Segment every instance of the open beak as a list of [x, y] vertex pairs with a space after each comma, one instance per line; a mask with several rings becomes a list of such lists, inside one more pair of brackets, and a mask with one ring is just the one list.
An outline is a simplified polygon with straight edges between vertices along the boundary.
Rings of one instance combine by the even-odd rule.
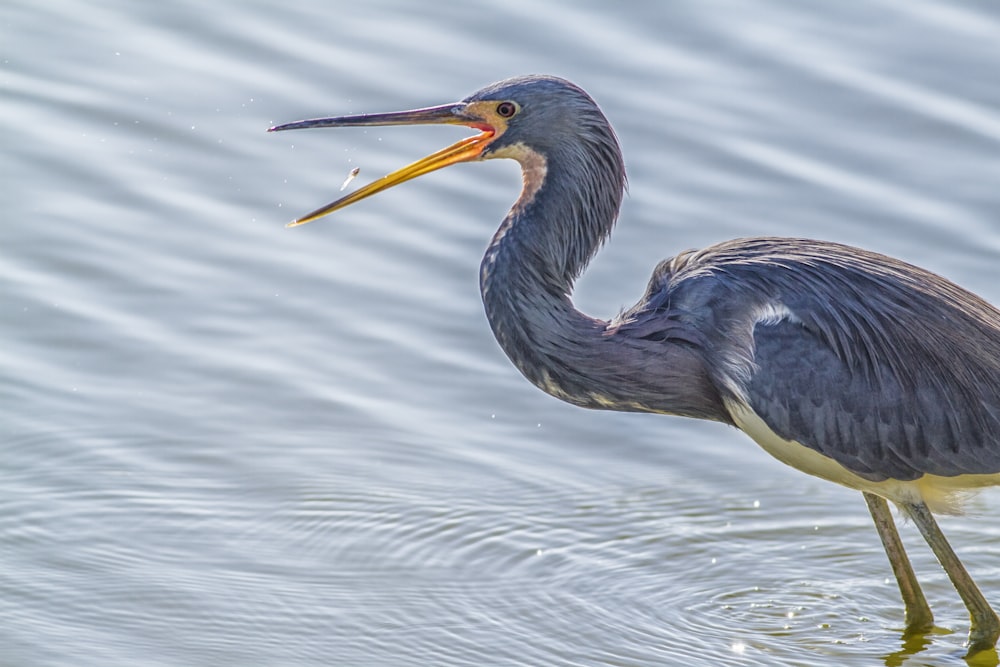
[[482, 120], [468, 113], [464, 102], [408, 111], [347, 116], [306, 120], [279, 125], [269, 128], [268, 132], [308, 128], [432, 124], [454, 124], [470, 126], [482, 130], [481, 134], [464, 139], [379, 179], [288, 224], [288, 228], [303, 225], [398, 184], [453, 164], [480, 159], [484, 150], [493, 139], [497, 131]]

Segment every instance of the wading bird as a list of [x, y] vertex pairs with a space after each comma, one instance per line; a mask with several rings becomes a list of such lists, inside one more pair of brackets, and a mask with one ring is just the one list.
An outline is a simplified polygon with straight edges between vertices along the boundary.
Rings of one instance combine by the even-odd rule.
[[410, 111], [306, 120], [272, 127], [272, 131], [305, 128], [429, 124], [465, 125], [481, 131], [290, 223], [298, 226], [410, 179], [458, 162], [511, 157], [522, 166], [523, 190], [491, 241], [479, 269], [482, 298], [495, 337], [514, 365], [535, 385], [557, 398], [588, 408], [670, 414], [717, 421], [740, 428], [775, 458], [802, 471], [862, 491], [897, 580], [905, 607], [907, 635], [925, 633], [933, 627], [933, 616], [901, 543], [886, 498], [914, 520], [971, 613], [969, 655], [994, 647], [1000, 633], [1000, 621], [942, 534], [930, 510], [954, 513], [967, 490], [1000, 483], [1000, 312], [981, 298], [932, 273], [890, 257], [835, 243], [795, 238], [744, 238], [682, 253], [657, 265], [640, 302], [608, 321], [578, 312], [570, 298], [574, 283], [614, 226], [626, 184], [623, 157], [611, 125], [588, 93], [563, 79], [528, 75], [495, 83], [456, 103]]

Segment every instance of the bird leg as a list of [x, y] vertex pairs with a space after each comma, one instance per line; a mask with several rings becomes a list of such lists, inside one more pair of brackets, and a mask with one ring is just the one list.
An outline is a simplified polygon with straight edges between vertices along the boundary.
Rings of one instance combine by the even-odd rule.
[[913, 520], [944, 569], [964, 602], [970, 614], [971, 622], [968, 644], [968, 656], [986, 650], [994, 648], [1000, 635], [1000, 620], [968, 573], [941, 531], [936, 521], [924, 502], [902, 503], [902, 507]]
[[897, 530], [888, 504], [884, 498], [868, 492], [862, 492], [867, 504], [896, 578], [905, 607], [905, 635], [926, 633], [934, 627], [933, 615], [916, 577]]

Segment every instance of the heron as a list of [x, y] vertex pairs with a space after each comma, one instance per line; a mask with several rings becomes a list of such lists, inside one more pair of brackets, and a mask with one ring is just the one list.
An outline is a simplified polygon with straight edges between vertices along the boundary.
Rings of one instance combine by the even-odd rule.
[[978, 488], [1000, 484], [1000, 311], [980, 297], [931, 272], [882, 254], [829, 241], [774, 237], [741, 238], [682, 253], [658, 263], [639, 302], [607, 320], [579, 312], [572, 301], [573, 285], [614, 228], [627, 184], [623, 156], [614, 130], [597, 103], [582, 88], [557, 76], [529, 75], [496, 82], [455, 103], [406, 111], [309, 119], [275, 126], [268, 130], [430, 124], [464, 125], [479, 132], [377, 180], [288, 224], [305, 224], [396, 185], [453, 164], [506, 157], [521, 163], [523, 190], [489, 242], [479, 269], [481, 295], [492, 331], [507, 357], [528, 380], [550, 395], [584, 408], [668, 414], [720, 422], [743, 431], [769, 454], [800, 471], [861, 491], [898, 583], [905, 613], [904, 637], [926, 633], [934, 627], [934, 617], [902, 543], [888, 500], [914, 522], [970, 612], [968, 655], [994, 649], [1000, 632], [1000, 620], [940, 530], [933, 513], [959, 513], [964, 499]]

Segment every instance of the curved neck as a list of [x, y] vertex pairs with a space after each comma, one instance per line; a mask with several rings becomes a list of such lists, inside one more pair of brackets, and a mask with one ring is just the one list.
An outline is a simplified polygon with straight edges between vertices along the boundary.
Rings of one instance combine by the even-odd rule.
[[[552, 170], [551, 161], [546, 180], [535, 192], [528, 188], [497, 230], [480, 266], [480, 286], [486, 313], [496, 339], [509, 358], [532, 383], [553, 396], [583, 407], [619, 410], [669, 413], [720, 421], [730, 421], [715, 388], [705, 372], [699, 351], [679, 341], [647, 340], [629, 333], [606, 321], [589, 317], [575, 308], [570, 298], [573, 284], [612, 229], [625, 182], [623, 177], [616, 196], [594, 208], [588, 197], [564, 198], [549, 193], [565, 193], [559, 170]], [[587, 193], [587, 183], [570, 186]]]
[[579, 370], [590, 368], [592, 351], [602, 337], [608, 323], [584, 315], [575, 308], [570, 298], [574, 282], [613, 227], [624, 188], [624, 173], [619, 160], [613, 173], [621, 174], [619, 184], [603, 182], [601, 190], [608, 195], [587, 216], [579, 217], [587, 191], [594, 192], [586, 178], [593, 171], [574, 164], [581, 155], [546, 156], [519, 145], [516, 158], [522, 165], [524, 190], [493, 237], [481, 264], [480, 286], [487, 315], [496, 338], [510, 359], [531, 382], [550, 394], [575, 404], [592, 406], [601, 390], [598, 379]]
[[531, 382], [549, 394], [575, 404], [596, 408], [594, 396], [600, 391], [592, 377], [582, 374], [579, 369], [589, 367], [587, 357], [601, 339], [608, 323], [587, 316], [576, 309], [571, 300], [572, 280], [556, 267], [568, 258], [553, 258], [545, 265], [538, 265], [537, 250], [540, 246], [533, 229], [525, 224], [524, 216], [511, 213], [497, 232], [481, 263], [480, 276], [481, 292], [487, 316], [496, 339], [509, 358]]

